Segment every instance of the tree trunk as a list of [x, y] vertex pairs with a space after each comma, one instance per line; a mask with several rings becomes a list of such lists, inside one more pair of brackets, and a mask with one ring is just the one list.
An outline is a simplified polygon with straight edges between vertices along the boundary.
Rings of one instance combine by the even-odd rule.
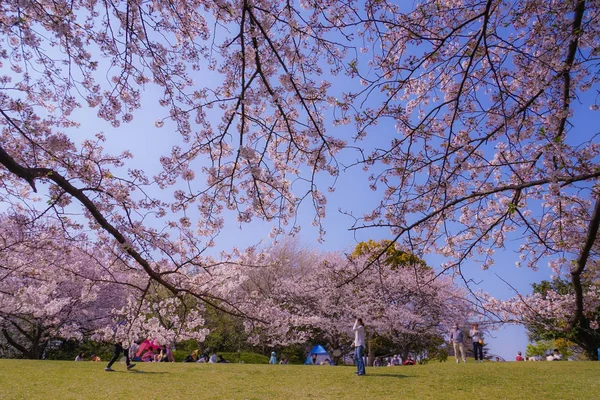
[[409, 351], [408, 347], [407, 347], [402, 350], [400, 356], [401, 354], [402, 362], [404, 362], [406, 360], [409, 353]]
[[576, 335], [573, 341], [579, 345], [582, 349], [587, 358], [594, 361], [598, 361], [598, 351], [600, 348], [600, 335], [597, 331], [589, 329], [589, 320], [586, 318], [581, 318], [578, 323], [575, 329]]
[[7, 344], [19, 352], [26, 358], [31, 359], [30, 351], [25, 347], [20, 344], [15, 340], [12, 337], [7, 329], [2, 329], [3, 336], [5, 337], [6, 341]]
[[590, 360], [594, 361], [598, 361], [598, 347], [594, 346], [594, 347], [583, 347], [584, 353]]

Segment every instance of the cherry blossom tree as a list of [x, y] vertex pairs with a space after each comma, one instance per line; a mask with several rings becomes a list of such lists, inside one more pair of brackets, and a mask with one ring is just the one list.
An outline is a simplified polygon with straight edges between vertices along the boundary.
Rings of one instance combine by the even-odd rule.
[[[361, 162], [368, 166], [383, 165], [372, 176], [372, 185], [385, 187], [385, 195], [380, 207], [356, 225], [359, 228], [389, 224], [399, 240], [410, 243], [417, 249], [427, 248], [451, 259], [445, 266], [459, 271], [466, 258], [479, 259], [485, 269], [494, 264], [494, 254], [516, 239], [519, 243], [521, 263], [536, 268], [543, 259], [549, 259], [556, 276], [563, 276], [573, 284], [573, 295], [565, 309], [568, 325], [587, 336], [593, 328], [585, 317], [586, 303], [593, 301], [594, 291], [590, 292], [581, 281], [588, 264], [597, 259], [600, 196], [598, 191], [598, 137], [574, 117], [587, 109], [598, 110], [598, 1], [543, 1], [425, 2], [409, 14], [392, 14], [385, 8], [374, 9], [369, 23], [372, 29], [364, 36], [373, 43], [379, 45], [378, 26], [391, 37], [380, 46], [372, 46], [379, 73], [363, 78], [368, 88], [362, 93], [370, 97], [377, 88], [384, 100], [371, 107], [358, 122], [360, 133], [389, 116], [394, 120], [399, 134], [390, 145], [367, 154]], [[592, 89], [596, 97], [583, 94]]]
[[267, 323], [247, 321], [252, 341], [283, 345], [312, 339], [327, 344], [328, 348], [346, 351], [350, 348], [353, 338], [351, 328], [355, 318], [362, 317], [367, 325], [371, 337], [379, 336], [387, 338], [406, 353], [426, 345], [425, 341], [446, 334], [449, 325], [456, 321], [466, 322], [473, 311], [465, 297], [465, 293], [448, 278], [438, 276], [420, 260], [414, 257], [405, 258], [413, 261], [402, 264], [392, 264], [384, 260], [377, 262], [375, 266], [359, 273], [368, 263], [372, 262], [371, 253], [350, 257], [339, 253], [313, 254], [312, 261], [291, 267], [285, 263], [290, 258], [271, 257], [271, 265], [263, 267], [269, 272], [260, 273], [259, 279], [248, 274], [251, 283], [243, 283], [244, 297], [252, 309], [247, 312], [251, 315], [260, 315]]
[[486, 305], [503, 320], [520, 323], [527, 327], [530, 339], [537, 341], [553, 341], [559, 339], [578, 346], [588, 359], [597, 359], [597, 350], [600, 345], [600, 334], [598, 327], [600, 320], [600, 290], [597, 263], [582, 275], [584, 301], [583, 326], [572, 326], [571, 321], [575, 305], [575, 296], [573, 285], [567, 280], [555, 278], [552, 282], [544, 281], [533, 286], [533, 294], [520, 295], [508, 301], [500, 301], [490, 298]]
[[[391, 1], [340, 1], [285, 2], [261, 0], [179, 2], [19, 0], [0, 4], [1, 60], [0, 93], [0, 199], [5, 207], [57, 215], [66, 231], [90, 230], [98, 244], [114, 250], [131, 267], [141, 271], [176, 297], [189, 296], [237, 314], [241, 309], [228, 298], [218, 280], [232, 275], [215, 271], [231, 258], [212, 259], [205, 256], [230, 210], [242, 224], [257, 218], [273, 223], [273, 234], [298, 228], [295, 214], [303, 200], [312, 203], [317, 227], [325, 214], [326, 199], [317, 177], [327, 173], [336, 178], [342, 170], [335, 157], [343, 150], [356, 149], [355, 165], [372, 172], [368, 185], [382, 197], [378, 207], [356, 220], [353, 229], [389, 228], [394, 244], [418, 256], [434, 251], [448, 258], [445, 268], [460, 274], [464, 261], [472, 257], [486, 268], [494, 264], [494, 253], [518, 238], [522, 263], [534, 268], [548, 257], [556, 274], [572, 281], [574, 295], [569, 324], [583, 329], [586, 292], [581, 278], [589, 262], [596, 259], [600, 214], [598, 137], [575, 120], [585, 109], [598, 110], [599, 1], [595, 0], [426, 0], [410, 8]], [[159, 160], [162, 170], [153, 177], [130, 166], [131, 152], [113, 155], [103, 149], [108, 133], [95, 132], [77, 113], [89, 108], [120, 133], [144, 106], [155, 100], [165, 113], [156, 120], [156, 127], [171, 127], [181, 135], [181, 142]], [[350, 279], [356, 279], [376, 264], [369, 262]], [[157, 100], [145, 95], [152, 89], [160, 91]], [[77, 133], [86, 130], [83, 141]]]
[[[426, 1], [406, 13], [390, 4], [373, 3], [368, 5], [364, 37], [372, 56], [369, 62], [377, 71], [367, 76], [358, 65], [356, 73], [365, 82], [365, 90], [358, 95], [366, 105], [367, 98], [378, 97], [374, 107], [363, 108], [357, 122], [358, 138], [369, 135], [372, 126], [389, 118], [395, 123], [397, 133], [387, 145], [365, 154], [359, 162], [374, 171], [371, 178], [373, 187], [382, 187], [385, 192], [380, 206], [356, 224], [355, 229], [388, 225], [398, 240], [417, 249], [424, 249], [444, 255], [450, 260], [445, 266], [458, 272], [466, 259], [475, 258], [485, 269], [494, 264], [494, 254], [516, 239], [519, 244], [520, 262], [536, 269], [542, 259], [549, 259], [556, 276], [565, 276], [573, 285], [574, 295], [569, 314], [570, 325], [585, 330], [584, 306], [587, 292], [580, 279], [590, 261], [596, 259], [600, 218], [598, 137], [574, 118], [588, 109], [597, 110], [599, 37], [598, 2], [592, 1]], [[587, 97], [586, 91], [596, 92]]]
[[[321, 42], [310, 47], [307, 61], [301, 51], [305, 46], [284, 37], [292, 18], [304, 25], [308, 23], [289, 6], [285, 14], [291, 19], [279, 28], [270, 26], [282, 17], [278, 2], [256, 7], [251, 3], [203, 2], [181, 3], [174, 8], [172, 3], [112, 2], [108, 3], [25, 1], [3, 3], [0, 7], [0, 28], [5, 38], [1, 53], [3, 74], [0, 110], [2, 128], [0, 152], [3, 203], [17, 208], [24, 203], [42, 213], [49, 211], [61, 218], [66, 229], [81, 229], [84, 225], [72, 215], [83, 214], [100, 242], [109, 247], [120, 246], [124, 256], [174, 295], [189, 294], [205, 302], [237, 312], [224, 298], [200, 290], [204, 282], [196, 282], [198, 270], [212, 267], [202, 254], [223, 224], [222, 210], [235, 210], [243, 223], [257, 217], [279, 222], [274, 232], [290, 222], [301, 199], [290, 190], [290, 177], [308, 181], [306, 194], [316, 206], [316, 224], [323, 215], [324, 196], [311, 184], [317, 171], [338, 172], [331, 158], [342, 146], [341, 140], [326, 136], [320, 111], [328, 84], [316, 85], [310, 77], [318, 74], [317, 55], [324, 49], [334, 54], [340, 53], [333, 43]], [[134, 112], [142, 106], [142, 94], [148, 86], [158, 87], [163, 93], [158, 102], [165, 110], [164, 117], [156, 122], [157, 128], [172, 122], [184, 142], [159, 160], [163, 170], [151, 179], [138, 169], [126, 169], [132, 153], [108, 154], [103, 147], [106, 135], [93, 131], [80, 143], [73, 138], [78, 127], [87, 129], [75, 115], [80, 108], [96, 108], [98, 119], [108, 121], [115, 129], [132, 120]], [[196, 85], [197, 70], [214, 71], [223, 75], [222, 82], [214, 87]], [[308, 179], [301, 176], [300, 165], [309, 165]], [[210, 35], [210, 21], [224, 30]], [[195, 179], [196, 172], [205, 176], [205, 186]], [[164, 190], [168, 195], [151, 196], [153, 190]], [[210, 123], [214, 113], [222, 122]], [[195, 222], [188, 214], [200, 215]], [[228, 29], [237, 26], [235, 34]]]
[[26, 358], [41, 358], [50, 340], [58, 338], [77, 339], [88, 337], [97, 329], [109, 324], [112, 308], [121, 308], [126, 292], [116, 285], [105, 285], [98, 274], [99, 260], [88, 252], [92, 248], [83, 246], [81, 238], [74, 238], [70, 241], [59, 239], [62, 231], [58, 226], [36, 226], [27, 228], [24, 215], [3, 216], [0, 231], [0, 320], [1, 340]]
[[124, 331], [124, 337], [119, 339], [127, 345], [130, 341], [149, 337], [163, 344], [190, 338], [202, 341], [206, 334], [199, 311], [203, 308], [188, 300], [188, 309], [182, 309], [182, 302], [160, 294], [161, 287], [153, 287], [145, 274], [134, 274], [121, 263], [103, 255], [84, 236], [65, 238], [61, 227], [46, 220], [30, 221], [23, 215], [1, 215], [0, 234], [0, 324], [1, 340], [26, 358], [40, 358], [51, 339], [86, 339], [91, 337], [102, 340], [113, 341], [113, 328], [116, 320], [125, 320], [130, 323]]

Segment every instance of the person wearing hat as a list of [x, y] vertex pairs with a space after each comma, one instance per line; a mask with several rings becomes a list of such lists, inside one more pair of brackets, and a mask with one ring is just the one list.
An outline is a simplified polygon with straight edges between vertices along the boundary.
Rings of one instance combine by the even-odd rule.
[[273, 351], [272, 350], [270, 359], [269, 364], [277, 364], [276, 353], [277, 352]]
[[450, 343], [453, 345], [456, 361], [458, 364], [460, 362], [459, 355], [460, 350], [460, 355], [462, 359], [463, 363], [466, 363], [465, 351], [464, 346], [464, 335], [461, 329], [459, 329], [458, 324], [455, 323], [452, 330], [450, 332]]

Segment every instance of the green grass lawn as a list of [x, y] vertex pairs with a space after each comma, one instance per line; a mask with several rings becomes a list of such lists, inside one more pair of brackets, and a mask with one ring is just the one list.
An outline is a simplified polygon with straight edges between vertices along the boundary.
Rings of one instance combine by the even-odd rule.
[[365, 377], [355, 376], [353, 367], [340, 367], [284, 365], [156, 363], [139, 363], [135, 370], [127, 372], [123, 363], [118, 363], [113, 367], [117, 372], [103, 372], [104, 363], [57, 361], [0, 360], [0, 399], [188, 399], [355, 399], [359, 400], [378, 399], [591, 399], [600, 399], [600, 362], [523, 362], [455, 364], [451, 362], [414, 366], [368, 368]]

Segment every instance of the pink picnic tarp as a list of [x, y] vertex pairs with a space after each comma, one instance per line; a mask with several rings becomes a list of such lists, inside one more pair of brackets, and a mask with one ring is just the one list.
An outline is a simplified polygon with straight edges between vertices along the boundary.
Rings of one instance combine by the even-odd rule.
[[162, 346], [160, 346], [149, 340], [144, 340], [140, 345], [138, 350], [136, 354], [136, 357], [142, 357], [142, 354], [149, 350], [151, 350], [154, 352], [159, 352]]
[[[144, 340], [140, 345], [138, 350], [135, 356], [140, 358], [144, 361], [154, 361], [152, 357], [144, 357], [144, 353], [148, 352], [150, 350], [155, 353], [159, 353], [162, 347], [150, 340]], [[170, 349], [167, 345], [166, 351], [167, 349], [167, 356], [169, 361], [174, 361], [174, 357]]]

